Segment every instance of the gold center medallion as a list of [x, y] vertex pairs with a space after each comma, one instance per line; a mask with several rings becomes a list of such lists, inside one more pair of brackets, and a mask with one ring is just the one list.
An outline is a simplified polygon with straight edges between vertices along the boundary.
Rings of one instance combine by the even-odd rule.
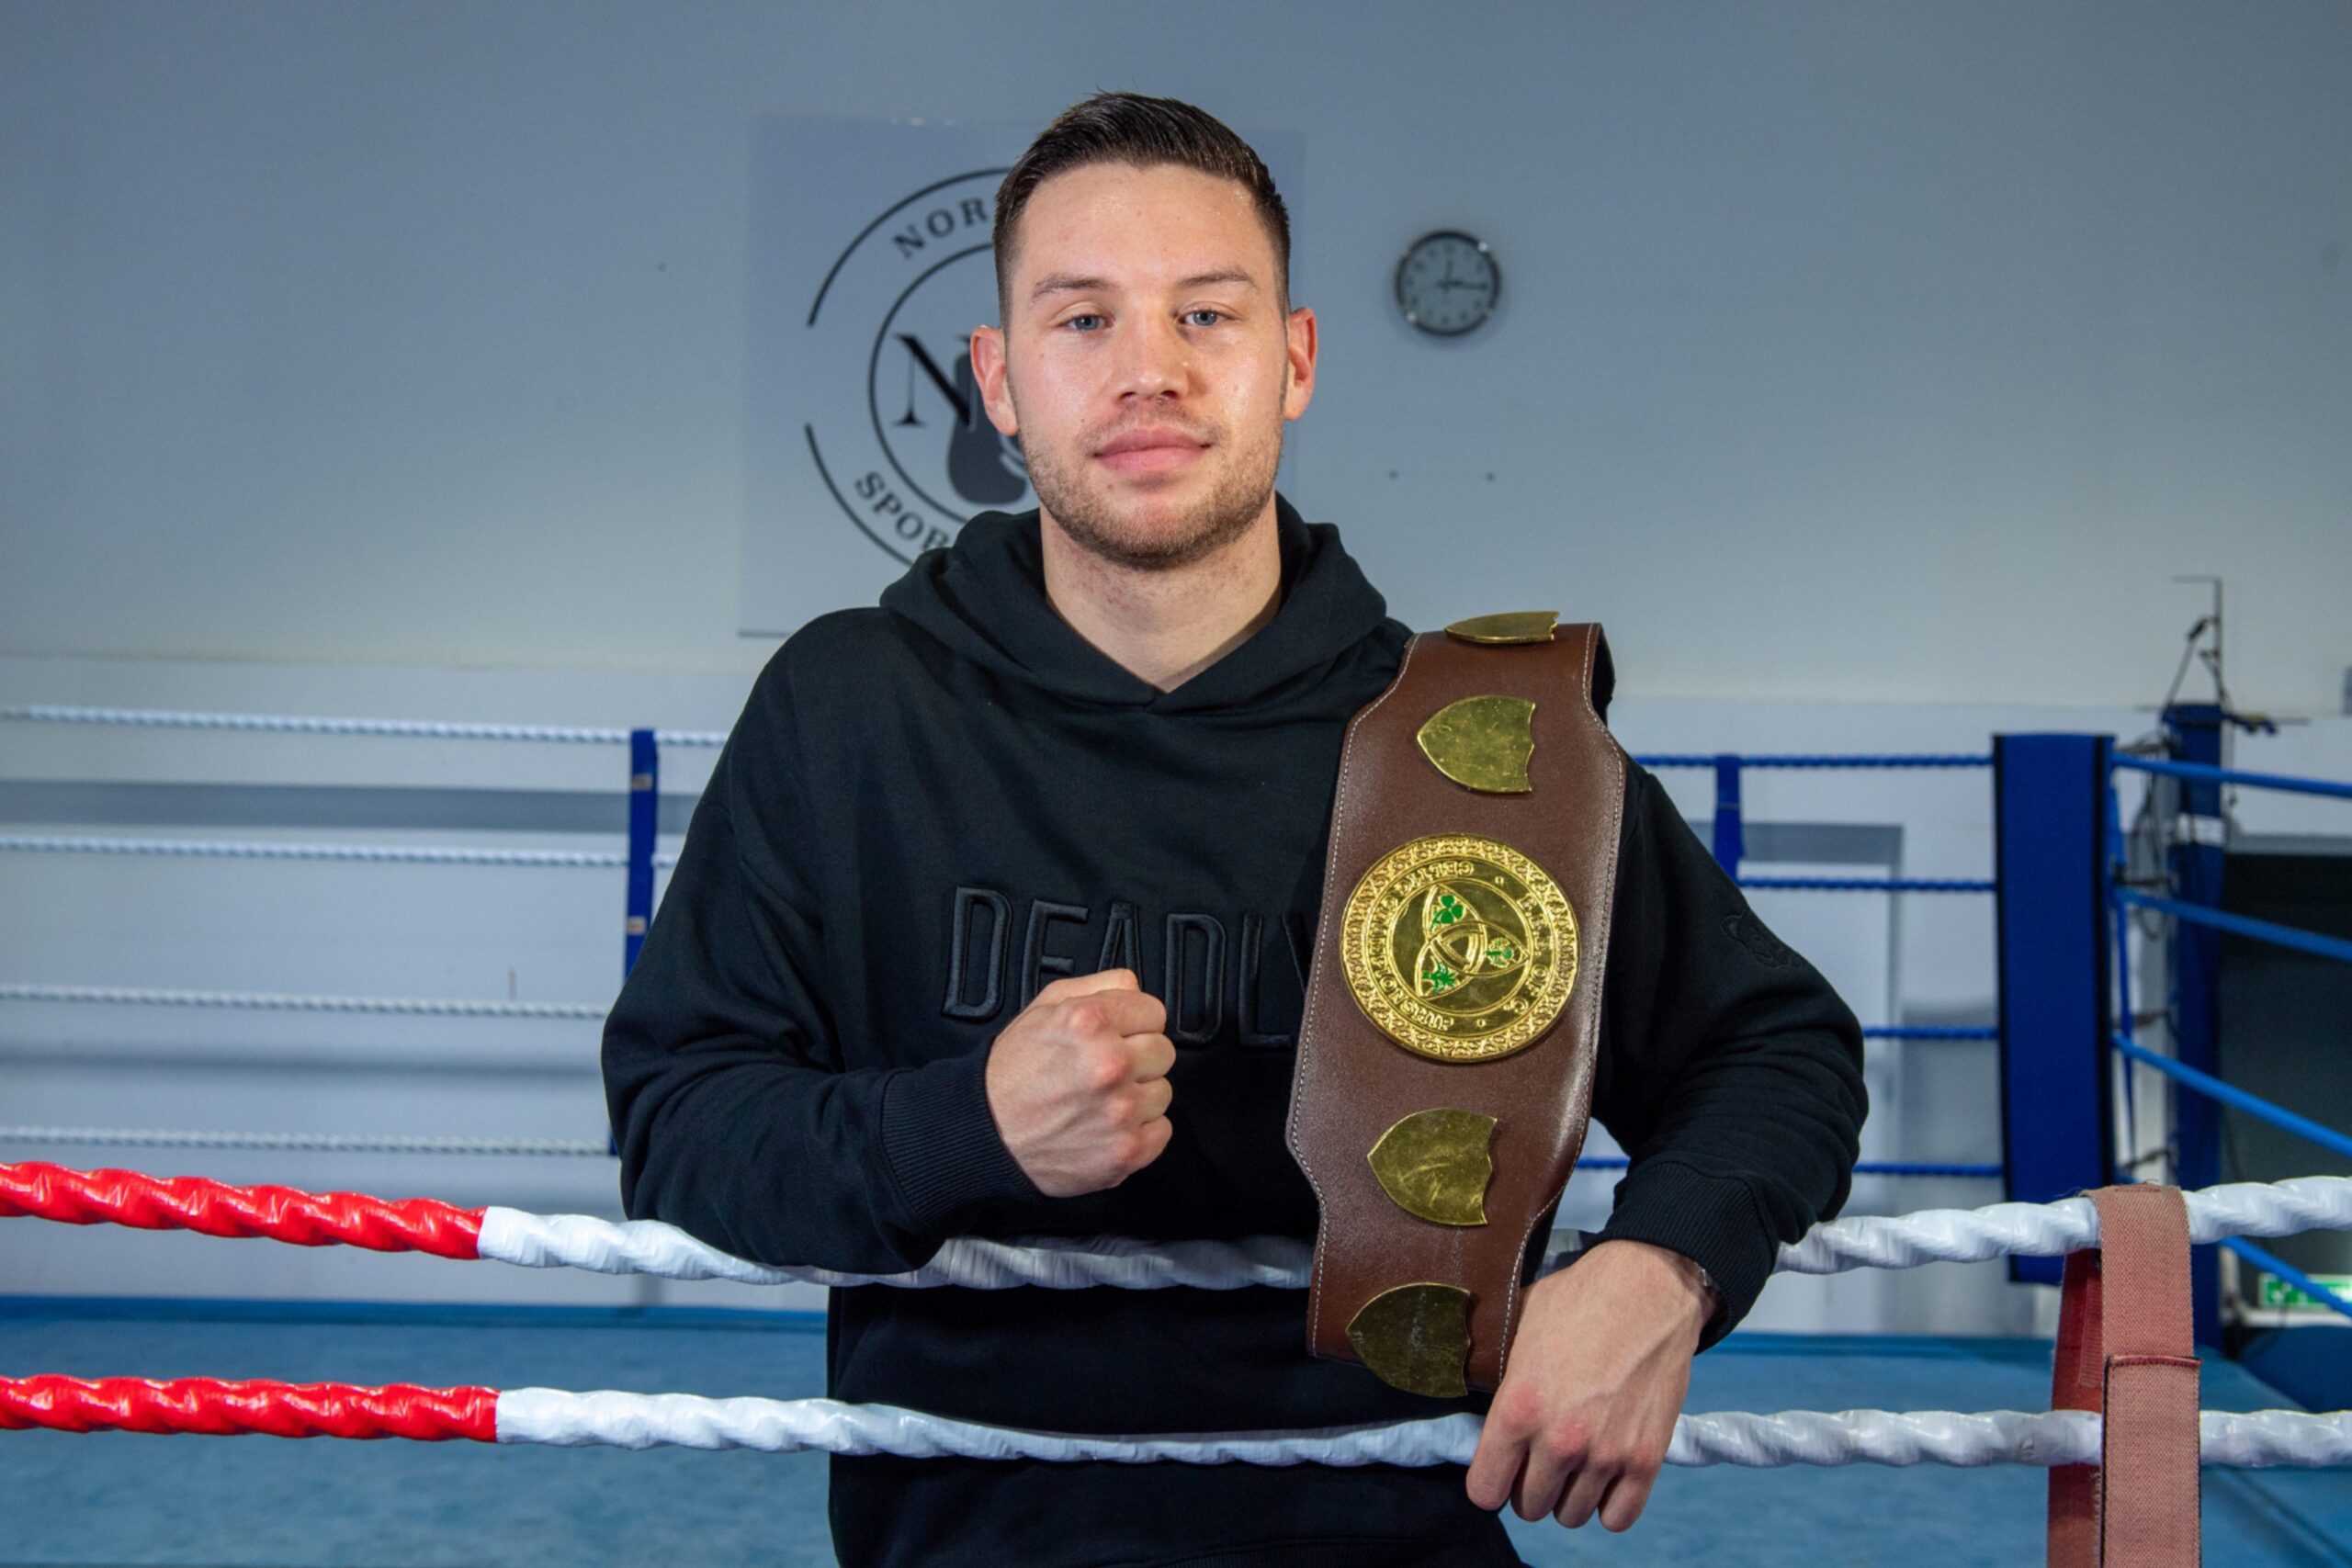
[[1341, 952], [1350, 991], [1368, 1020], [1408, 1051], [1444, 1062], [1476, 1062], [1508, 1055], [1537, 1040], [1559, 1016], [1573, 986], [1577, 960], [1575, 918], [1565, 894], [1535, 861], [1496, 840], [1459, 834], [1417, 838], [1385, 855], [1359, 881], [1344, 907]]

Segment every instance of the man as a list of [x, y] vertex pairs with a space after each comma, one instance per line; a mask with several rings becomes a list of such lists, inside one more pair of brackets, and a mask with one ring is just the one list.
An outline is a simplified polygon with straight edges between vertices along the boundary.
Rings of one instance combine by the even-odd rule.
[[[605, 1032], [605, 1071], [628, 1205], [748, 1258], [871, 1273], [917, 1268], [951, 1235], [1117, 1235], [1162, 1240], [1313, 1234], [1317, 1210], [1283, 1134], [1343, 726], [1394, 679], [1407, 637], [1326, 525], [1306, 525], [1273, 489], [1283, 429], [1315, 391], [1317, 320], [1287, 299], [1287, 220], [1261, 163], [1219, 122], [1173, 101], [1102, 94], [1063, 115], [1006, 177], [995, 220], [1001, 326], [976, 330], [971, 360], [991, 421], [1022, 446], [1040, 511], [978, 516], [865, 609], [821, 616], [792, 637], [761, 675], [696, 811], [674, 881]], [[1647, 1499], [1698, 1350], [1748, 1310], [1777, 1249], [1843, 1201], [1864, 1106], [1855, 1021], [1814, 970], [1765, 931], [1645, 773], [1629, 771], [1594, 1107], [1634, 1157], [1601, 1243], [1532, 1288], [1470, 1470], [1055, 1465], [876, 1457], [834, 1460], [830, 1519], [845, 1563], [1513, 1563], [1496, 1510], [1626, 1529]], [[1410, 1419], [1489, 1404], [1404, 1394], [1356, 1366], [1306, 1356], [1301, 1292], [910, 1291], [838, 1291], [829, 1318], [830, 1393], [1001, 1425], [1104, 1434], [1261, 1430]], [[1498, 582], [1496, 600], [1546, 595]]]

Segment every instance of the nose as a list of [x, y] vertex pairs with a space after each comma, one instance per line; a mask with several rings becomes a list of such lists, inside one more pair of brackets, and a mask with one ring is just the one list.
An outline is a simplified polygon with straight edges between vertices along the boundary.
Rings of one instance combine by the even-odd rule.
[[1124, 397], [1152, 398], [1181, 394], [1190, 375], [1190, 347], [1174, 321], [1148, 313], [1136, 321], [1125, 336], [1119, 367], [1119, 390]]

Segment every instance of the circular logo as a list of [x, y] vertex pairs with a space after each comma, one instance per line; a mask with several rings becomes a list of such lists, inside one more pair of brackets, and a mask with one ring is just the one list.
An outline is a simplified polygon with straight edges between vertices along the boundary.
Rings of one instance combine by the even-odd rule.
[[1416, 839], [1385, 855], [1359, 881], [1343, 908], [1341, 942], [1343, 969], [1351, 995], [1367, 1018], [1395, 1043], [1419, 1055], [1442, 1061], [1472, 1062], [1497, 1059], [1531, 1044], [1549, 1029], [1566, 1004], [1577, 968], [1577, 925], [1566, 895], [1534, 860], [1497, 840], [1472, 835], [1439, 835]]
[[847, 517], [877, 546], [902, 562], [951, 541], [965, 521], [980, 510], [1020, 512], [1035, 504], [1019, 445], [996, 430], [985, 410], [968, 355], [972, 328], [997, 317], [991, 238], [996, 187], [1006, 171], [993, 167], [972, 172], [918, 189], [879, 213], [835, 259], [809, 308], [797, 354], [797, 374], [808, 378], [814, 402], [803, 423], [808, 448], [828, 489]]

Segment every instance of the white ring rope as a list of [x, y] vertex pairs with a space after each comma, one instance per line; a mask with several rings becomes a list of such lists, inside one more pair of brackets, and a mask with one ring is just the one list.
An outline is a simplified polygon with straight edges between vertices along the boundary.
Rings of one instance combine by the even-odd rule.
[[[2002, 1203], [1973, 1210], [1928, 1210], [1895, 1217], [1860, 1217], [1826, 1223], [1781, 1251], [1778, 1270], [1822, 1275], [1860, 1268], [1905, 1269], [1937, 1261], [1970, 1262], [2003, 1256], [2059, 1256], [2098, 1245], [2098, 1213], [2088, 1198], [2074, 1198], [2048, 1204]], [[2276, 1237], [2312, 1230], [2352, 1231], [2352, 1177], [2305, 1177], [2271, 1183], [2226, 1183], [2186, 1193], [2191, 1241], [2200, 1245], [2235, 1236]]]
[[[1430, 1466], [1471, 1461], [1483, 1427], [1476, 1416], [1310, 1430], [1125, 1436], [1029, 1431], [961, 1421], [889, 1405], [526, 1388], [497, 1395], [495, 1436], [500, 1442], [720, 1449], [1078, 1461]], [[956, 1238], [923, 1269], [890, 1277], [759, 1266], [721, 1253], [663, 1224], [535, 1215], [494, 1206], [481, 1213], [475, 1255], [511, 1263], [774, 1283], [1089, 1287], [1304, 1285], [1306, 1246], [1289, 1237], [1164, 1244], [1114, 1238], [1006, 1242]], [[2101, 1457], [2101, 1418], [2083, 1412], [1706, 1412], [1679, 1417], [1665, 1461], [1679, 1466], [2093, 1464]], [[2070, 1250], [2098, 1245], [2096, 1214], [2086, 1199], [2044, 1207], [2014, 1204], [1841, 1223], [1823, 1240], [1784, 1249], [1780, 1267], [1811, 1272]], [[2195, 1240], [2352, 1226], [2352, 1178], [2302, 1178], [2277, 1185], [2236, 1184], [2185, 1194]], [[2243, 1467], [2352, 1465], [2352, 1410], [2318, 1414], [2200, 1412], [2201, 1462]], [[441, 1152], [605, 1152], [594, 1145], [524, 1141], [181, 1134], [197, 1146], [437, 1147]], [[157, 1136], [79, 1129], [91, 1139]], [[0, 1125], [0, 1141], [28, 1130]]]
[[951, 1237], [922, 1269], [881, 1276], [800, 1266], [767, 1266], [733, 1257], [660, 1221], [615, 1222], [584, 1215], [540, 1215], [493, 1206], [484, 1210], [478, 1244], [479, 1257], [528, 1268], [567, 1267], [610, 1274], [650, 1274], [682, 1280], [722, 1279], [744, 1283], [1000, 1290], [1026, 1286], [1068, 1290], [1092, 1288], [1301, 1289], [1307, 1281], [1310, 1249], [1306, 1242], [1272, 1235], [1226, 1241], [1150, 1242], [1124, 1237], [992, 1239]]
[[[427, 847], [230, 840], [192, 840], [0, 833], [0, 852], [41, 852], [147, 856], [540, 867], [624, 868], [628, 863], [624, 852]], [[662, 870], [675, 865], [674, 854], [655, 854], [652, 863]]]
[[[1479, 1439], [1481, 1418], [1466, 1414], [1378, 1426], [1274, 1432], [1128, 1437], [1034, 1432], [949, 1419], [890, 1405], [859, 1405], [826, 1399], [713, 1398], [526, 1388], [500, 1393], [496, 1433], [501, 1443], [723, 1449], [1079, 1461], [1429, 1466], [1468, 1463]], [[1722, 1413], [1686, 1415], [1678, 1421], [1666, 1462], [1679, 1466], [1735, 1465], [1745, 1467], [2018, 1463], [2044, 1466], [2096, 1462], [2100, 1451], [2100, 1417], [2088, 1412], [1856, 1412]], [[2203, 1412], [2199, 1433], [2204, 1463], [2242, 1467], [2335, 1466], [2352, 1463], [2352, 1413]]]
[[[0, 720], [88, 724], [117, 727], [190, 728], [299, 734], [446, 739], [550, 742], [567, 744], [629, 744], [632, 731], [625, 728], [178, 711], [42, 705], [0, 707]], [[657, 745], [713, 748], [725, 744], [724, 732], [656, 730]]]
[[0, 983], [0, 1001], [97, 1003], [176, 1007], [447, 1017], [492, 1017], [603, 1021], [610, 1010], [609, 1004], [503, 1001], [396, 998], [312, 996], [251, 992], [229, 992]]
[[[888, 1275], [762, 1265], [730, 1256], [659, 1221], [615, 1222], [583, 1215], [540, 1215], [493, 1206], [483, 1212], [479, 1256], [525, 1267], [568, 1267], [611, 1274], [643, 1273], [680, 1279], [722, 1279], [749, 1283], [982, 1289], [1042, 1288], [1305, 1288], [1309, 1273], [1310, 1247], [1300, 1239], [1263, 1236], [1233, 1241], [1147, 1242], [1125, 1238], [951, 1239], [921, 1269]], [[2007, 1203], [1973, 1211], [1930, 1210], [1908, 1215], [1860, 1217], [1828, 1223], [1781, 1252], [1775, 1271], [1826, 1275], [1862, 1268], [1906, 1269], [1938, 1261], [1979, 1261], [2001, 1256], [2055, 1256], [2098, 1245], [2097, 1214], [2087, 1198], [2044, 1206]], [[2273, 1184], [2230, 1184], [2186, 1193], [2192, 1238], [2200, 1244], [2236, 1235], [2278, 1236], [2312, 1229], [2352, 1230], [2352, 1178], [2312, 1176]], [[1563, 1266], [1571, 1253], [1549, 1258], [1545, 1272]]]
[[290, 1134], [115, 1129], [111, 1128], [0, 1124], [0, 1145], [16, 1144], [308, 1152], [610, 1157], [610, 1147], [604, 1141], [388, 1134]]

